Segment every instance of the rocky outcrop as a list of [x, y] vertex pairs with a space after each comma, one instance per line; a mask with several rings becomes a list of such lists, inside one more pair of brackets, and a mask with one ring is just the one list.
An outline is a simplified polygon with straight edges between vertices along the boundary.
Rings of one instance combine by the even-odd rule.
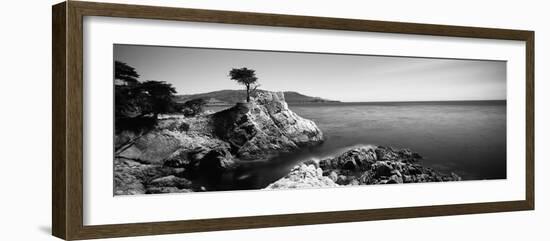
[[[271, 156], [284, 152], [291, 152], [301, 147], [319, 144], [323, 141], [323, 135], [320, 129], [311, 121], [300, 117], [289, 109], [282, 93], [261, 92], [249, 103], [240, 103], [231, 108], [215, 113], [203, 114], [191, 117], [186, 117], [182, 115], [167, 115], [159, 118], [156, 125], [146, 132], [137, 134], [129, 131], [124, 131], [117, 134], [115, 138], [115, 146], [125, 146], [116, 153], [115, 167], [115, 194], [157, 193], [161, 192], [202, 190], [204, 187], [183, 188], [171, 186], [157, 186], [150, 177], [141, 177], [140, 171], [185, 169], [186, 176], [179, 177], [191, 179], [197, 176], [208, 177], [208, 182], [213, 185], [219, 180], [224, 172], [233, 168], [236, 162], [252, 160], [267, 159]], [[154, 175], [155, 178], [167, 177], [173, 173], [168, 173], [164, 176]], [[126, 165], [130, 162], [138, 167], [130, 168]]]
[[151, 187], [158, 186], [158, 181], [157, 179], [174, 175], [180, 175], [186, 170], [182, 168], [168, 168], [160, 165], [139, 163], [135, 161], [122, 158], [115, 158], [114, 163], [114, 195], [142, 194], [149, 193]]
[[289, 109], [282, 93], [260, 92], [254, 100], [250, 103], [239, 103], [234, 107], [217, 113], [213, 115], [213, 122], [215, 134], [221, 139], [229, 143], [232, 151], [239, 159], [256, 159], [269, 157], [270, 154], [275, 154], [295, 150], [300, 147], [320, 144], [323, 140], [323, 135], [321, 131], [314, 122], [300, 117]]
[[[421, 156], [407, 149], [403, 149], [397, 150], [392, 148], [379, 146], [361, 146], [349, 150], [337, 156], [317, 161], [310, 160], [299, 166], [295, 167], [291, 173], [285, 177], [268, 186], [268, 189], [282, 189], [295, 186], [308, 187], [302, 183], [311, 183], [311, 180], [322, 180], [329, 179], [333, 182], [318, 181], [310, 187], [332, 187], [334, 182], [338, 186], [353, 185], [388, 184], [407, 183], [430, 182], [455, 181], [460, 181], [461, 177], [453, 173], [449, 175], [440, 173], [430, 168], [425, 167], [420, 164]], [[317, 166], [317, 175], [305, 175], [300, 173], [312, 173], [306, 171], [305, 167], [315, 168]]]
[[408, 149], [395, 149], [387, 147], [377, 146], [362, 146], [347, 151], [336, 157], [324, 159], [319, 161], [319, 166], [323, 171], [323, 175], [327, 176], [340, 185], [358, 185], [381, 184], [404, 183], [427, 182], [456, 181], [462, 180], [458, 175], [452, 173], [448, 175], [440, 173], [430, 168], [422, 166], [420, 162], [422, 157], [418, 154], [413, 152]]
[[338, 186], [334, 181], [327, 177], [323, 175], [323, 170], [313, 165], [302, 164], [293, 168], [288, 175], [271, 184], [264, 189], [283, 189], [306, 188], [335, 187]]

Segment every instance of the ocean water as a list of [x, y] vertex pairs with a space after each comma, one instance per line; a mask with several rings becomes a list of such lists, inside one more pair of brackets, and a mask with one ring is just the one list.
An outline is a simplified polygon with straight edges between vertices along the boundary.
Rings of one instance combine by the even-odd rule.
[[444, 173], [454, 172], [466, 180], [506, 179], [506, 101], [479, 101], [477, 102], [429, 102], [373, 103], [303, 104], [290, 105], [290, 109], [299, 115], [315, 122], [324, 133], [326, 140], [321, 146], [283, 155], [266, 162], [254, 162], [242, 164], [234, 173], [228, 173], [224, 184], [218, 189], [251, 189], [262, 188], [284, 176], [295, 165], [302, 161], [314, 158], [322, 158], [338, 154], [353, 146], [366, 144], [390, 146], [397, 148], [409, 148], [423, 156], [422, 164]]

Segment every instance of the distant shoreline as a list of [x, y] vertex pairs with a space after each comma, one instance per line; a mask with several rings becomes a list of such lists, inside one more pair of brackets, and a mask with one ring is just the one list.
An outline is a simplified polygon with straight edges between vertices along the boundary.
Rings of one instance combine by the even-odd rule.
[[[366, 105], [370, 104], [374, 105], [395, 104], [466, 104], [470, 103], [475, 104], [484, 104], [482, 103], [491, 104], [505, 104], [507, 100], [447, 100], [445, 101], [376, 101], [354, 102], [346, 102], [342, 101], [338, 102], [316, 102], [318, 103], [312, 102], [304, 102], [303, 104], [320, 104], [351, 105], [355, 104], [360, 105]], [[301, 102], [287, 102], [290, 104], [302, 104]]]
[[[334, 106], [341, 105], [389, 105], [387, 106], [396, 105], [424, 105], [422, 104], [431, 105], [465, 105], [469, 104], [474, 105], [506, 105], [506, 100], [459, 100], [457, 101], [454, 100], [450, 101], [384, 101], [362, 102], [344, 102], [338, 101], [316, 102], [287, 102], [289, 106], [296, 105], [300, 105], [304, 106], [311, 105], [309, 106], [322, 105], [330, 105]], [[214, 104], [210, 105], [205, 105], [214, 107], [219, 106], [233, 106], [233, 104]]]

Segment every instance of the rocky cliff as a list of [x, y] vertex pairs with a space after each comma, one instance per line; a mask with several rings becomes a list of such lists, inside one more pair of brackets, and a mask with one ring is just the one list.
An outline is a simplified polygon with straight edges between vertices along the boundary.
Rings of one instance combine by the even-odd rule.
[[139, 134], [129, 131], [123, 131], [115, 136], [115, 146], [123, 146], [126, 142], [127, 147], [115, 154], [115, 194], [128, 194], [195, 191], [204, 189], [203, 183], [193, 180], [200, 177], [210, 184], [218, 182], [224, 172], [234, 167], [236, 162], [263, 159], [282, 152], [289, 152], [305, 146], [317, 145], [323, 141], [323, 134], [314, 122], [300, 117], [289, 109], [282, 93], [262, 92], [249, 103], [239, 103], [233, 107], [213, 114], [205, 114], [192, 117], [174, 116], [158, 120], [156, 126], [145, 133]]

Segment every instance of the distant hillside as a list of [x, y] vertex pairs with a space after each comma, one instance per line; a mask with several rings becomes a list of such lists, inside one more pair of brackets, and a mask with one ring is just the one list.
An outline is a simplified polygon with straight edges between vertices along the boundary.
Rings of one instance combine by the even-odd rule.
[[[206, 99], [209, 105], [231, 105], [236, 103], [245, 101], [246, 97], [246, 90], [222, 90], [218, 91], [188, 95], [176, 95], [176, 101], [182, 103], [192, 99], [201, 98]], [[286, 103], [317, 103], [336, 102], [340, 101], [329, 100], [323, 99], [319, 97], [313, 97], [304, 95], [297, 92], [289, 91], [284, 92]], [[263, 89], [258, 91], [264, 91]]]

